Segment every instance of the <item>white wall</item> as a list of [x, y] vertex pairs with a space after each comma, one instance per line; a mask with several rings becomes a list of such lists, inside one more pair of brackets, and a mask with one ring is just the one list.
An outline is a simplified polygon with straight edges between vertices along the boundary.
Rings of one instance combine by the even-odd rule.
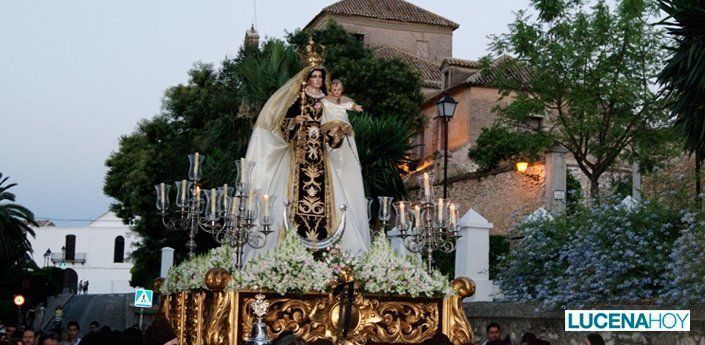
[[[75, 253], [86, 253], [86, 263], [66, 263], [67, 267], [75, 270], [78, 275], [78, 280], [89, 280], [88, 293], [94, 294], [111, 293], [125, 293], [133, 291], [129, 284], [131, 273], [132, 264], [129, 260], [129, 254], [135, 249], [135, 243], [141, 241], [140, 237], [132, 232], [130, 228], [122, 223], [112, 212], [108, 212], [86, 227], [44, 227], [34, 228], [37, 238], [29, 238], [33, 251], [33, 259], [39, 267], [43, 267], [45, 263], [44, 254], [49, 248], [52, 253], [61, 253], [61, 249], [65, 244], [66, 235], [75, 235], [76, 239]], [[125, 258], [124, 263], [113, 263], [116, 236], [122, 236], [125, 240], [124, 254]], [[59, 262], [55, 264], [50, 261], [49, 266], [58, 266]]]

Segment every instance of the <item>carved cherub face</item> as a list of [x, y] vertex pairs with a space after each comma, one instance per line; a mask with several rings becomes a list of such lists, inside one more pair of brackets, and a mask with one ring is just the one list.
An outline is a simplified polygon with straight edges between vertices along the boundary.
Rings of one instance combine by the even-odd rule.
[[314, 70], [310, 75], [307, 81], [308, 86], [309, 86], [316, 89], [321, 89], [321, 88], [323, 84], [323, 72], [319, 70]]
[[331, 86], [331, 94], [335, 97], [341, 97], [343, 93], [343, 87], [342, 83], [336, 83]]

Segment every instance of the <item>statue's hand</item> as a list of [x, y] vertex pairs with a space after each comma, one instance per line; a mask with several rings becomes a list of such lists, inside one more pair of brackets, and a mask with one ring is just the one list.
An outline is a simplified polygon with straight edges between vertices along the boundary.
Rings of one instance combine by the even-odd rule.
[[293, 124], [297, 124], [305, 122], [309, 120], [309, 116], [307, 115], [302, 114], [295, 117], [294, 118], [292, 121]]

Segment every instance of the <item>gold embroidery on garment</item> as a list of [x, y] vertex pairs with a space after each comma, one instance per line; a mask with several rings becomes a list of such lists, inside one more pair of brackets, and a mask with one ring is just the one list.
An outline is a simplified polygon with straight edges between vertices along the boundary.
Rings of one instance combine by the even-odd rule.
[[297, 225], [299, 235], [310, 240], [322, 240], [328, 237], [332, 231], [333, 199], [332, 186], [326, 151], [327, 138], [322, 131], [321, 122], [323, 107], [321, 100], [301, 91], [301, 105], [294, 104], [291, 108], [288, 116], [282, 123], [281, 127], [283, 135], [290, 140], [290, 151], [292, 160], [289, 184], [291, 193], [290, 221]]

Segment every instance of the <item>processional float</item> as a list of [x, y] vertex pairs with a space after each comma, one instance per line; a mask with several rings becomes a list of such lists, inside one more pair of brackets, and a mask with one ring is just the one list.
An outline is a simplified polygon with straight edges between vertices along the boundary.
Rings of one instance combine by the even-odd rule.
[[[162, 294], [160, 312], [172, 325], [180, 344], [265, 344], [287, 330], [307, 342], [327, 339], [337, 344], [420, 344], [439, 333], [447, 335], [454, 344], [473, 344], [474, 337], [462, 305], [463, 299], [474, 294], [475, 285], [469, 278], [457, 278], [451, 282], [452, 293], [444, 296], [422, 297], [364, 292], [349, 270], [343, 270], [327, 293], [314, 292], [292, 295], [284, 295], [265, 289], [227, 289], [234, 276], [225, 268], [211, 268], [205, 276], [205, 288]], [[163, 183], [156, 185], [158, 210], [167, 228], [189, 231], [189, 251], [195, 249], [194, 234], [199, 231], [210, 232], [218, 242], [233, 249], [232, 261], [236, 269], [242, 269], [242, 254], [245, 246], [262, 247], [272, 232], [272, 207], [275, 197], [250, 189], [248, 174], [252, 171], [252, 162], [237, 160], [238, 178], [235, 187], [203, 188], [200, 183], [204, 155], [190, 154], [189, 180], [175, 181], [176, 213], [169, 219], [169, 187]], [[392, 197], [379, 197], [379, 216], [381, 233], [394, 223], [407, 248], [415, 252], [427, 252], [429, 264], [432, 250], [448, 248], [459, 234], [455, 206], [445, 200], [431, 201], [432, 176], [424, 174], [420, 183], [425, 191], [421, 202], [414, 204], [404, 201], [392, 204]], [[302, 244], [313, 251], [321, 251], [333, 245], [345, 231], [346, 208], [342, 205], [340, 222], [330, 238], [320, 242], [300, 238]], [[350, 286], [349, 296], [337, 293], [345, 286]], [[158, 278], [154, 287], [160, 291], [164, 280]], [[284, 214], [285, 223], [288, 228], [288, 214]], [[369, 212], [373, 201], [368, 200]]]

